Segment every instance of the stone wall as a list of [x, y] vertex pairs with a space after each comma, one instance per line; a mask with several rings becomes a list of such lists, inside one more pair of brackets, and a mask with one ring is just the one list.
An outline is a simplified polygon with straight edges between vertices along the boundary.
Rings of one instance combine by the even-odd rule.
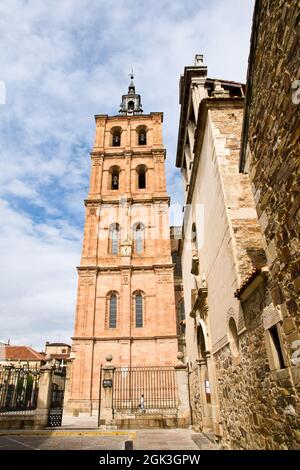
[[192, 412], [192, 419], [193, 429], [198, 432], [203, 430], [203, 418], [202, 401], [200, 385], [199, 369], [197, 365], [191, 369], [189, 377], [190, 395], [190, 401]]
[[223, 433], [222, 446], [228, 449], [300, 449], [300, 434], [299, 405], [297, 405], [297, 393], [292, 383], [289, 369], [275, 370], [271, 371], [269, 365], [265, 337], [266, 333], [262, 321], [262, 313], [270, 305], [270, 299], [268, 293], [268, 286], [260, 285], [243, 304], [246, 330], [239, 338], [239, 357], [233, 357], [229, 344], [214, 355], [217, 371], [220, 406]]
[[252, 35], [248, 74], [248, 87], [243, 134], [243, 149], [241, 157], [241, 170], [248, 171], [252, 186], [258, 217], [264, 237], [266, 254], [272, 279], [270, 290], [274, 306], [280, 308], [284, 317], [283, 328], [285, 335], [285, 346], [290, 358], [294, 349], [295, 341], [299, 339], [300, 315], [299, 291], [300, 287], [300, 255], [299, 246], [300, 218], [299, 169], [300, 165], [299, 150], [299, 95], [296, 91], [300, 77], [299, 58], [299, 31], [297, 32], [300, 10], [298, 0], [264, 0], [256, 3]]
[[19, 429], [43, 429], [47, 426], [48, 418], [48, 410], [31, 410], [33, 411], [13, 412], [0, 412], [0, 429], [6, 430]]

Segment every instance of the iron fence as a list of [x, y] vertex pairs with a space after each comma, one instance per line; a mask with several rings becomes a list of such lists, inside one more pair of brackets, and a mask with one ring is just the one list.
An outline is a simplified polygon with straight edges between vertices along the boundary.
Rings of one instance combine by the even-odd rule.
[[18, 368], [11, 366], [0, 366], [0, 412], [30, 410], [36, 409], [39, 383], [39, 369], [30, 369], [23, 367]]
[[117, 366], [114, 372], [113, 385], [113, 410], [114, 414], [118, 412], [126, 414], [139, 413], [153, 413], [163, 411], [170, 413], [176, 413], [178, 404], [176, 381], [174, 366], [137, 366], [133, 367], [121, 366]]

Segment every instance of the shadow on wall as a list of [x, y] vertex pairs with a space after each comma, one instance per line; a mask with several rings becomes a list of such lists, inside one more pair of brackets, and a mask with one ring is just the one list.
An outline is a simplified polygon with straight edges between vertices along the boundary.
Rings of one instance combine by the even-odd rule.
[[263, 248], [258, 248], [252, 247], [254, 248], [247, 248], [246, 251], [247, 255], [251, 261], [251, 263], [254, 269], [258, 269], [263, 267], [263, 266], [267, 265], [267, 261], [266, 254]]

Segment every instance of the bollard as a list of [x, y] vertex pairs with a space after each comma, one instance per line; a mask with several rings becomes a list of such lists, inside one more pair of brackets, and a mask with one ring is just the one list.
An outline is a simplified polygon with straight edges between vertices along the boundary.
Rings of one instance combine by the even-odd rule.
[[133, 441], [131, 440], [127, 441], [125, 441], [124, 451], [125, 450], [133, 450]]

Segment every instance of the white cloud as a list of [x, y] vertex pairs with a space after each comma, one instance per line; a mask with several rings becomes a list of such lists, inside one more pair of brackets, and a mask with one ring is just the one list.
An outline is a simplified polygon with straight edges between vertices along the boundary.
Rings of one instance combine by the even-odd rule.
[[0, 233], [0, 251], [1, 255], [0, 276], [1, 280], [0, 289], [1, 308], [0, 312], [1, 324], [1, 340], [11, 339], [11, 343], [22, 344], [32, 344], [41, 348], [45, 340], [69, 340], [72, 333], [74, 315], [76, 276], [75, 266], [79, 261], [80, 240], [81, 234], [78, 230], [61, 221], [58, 227], [34, 224], [28, 216], [13, 209], [7, 202], [0, 200], [0, 211], [2, 223]]
[[13, 179], [7, 184], [6, 189], [7, 192], [19, 197], [30, 198], [36, 198], [37, 196], [37, 192], [33, 189], [31, 188], [23, 182], [17, 179]]
[[6, 105], [0, 105], [0, 195], [11, 203], [1, 205], [3, 223], [0, 231], [1, 287], [3, 295], [0, 299], [0, 322], [6, 329], [1, 332], [15, 341], [41, 346], [45, 340], [57, 339], [59, 335], [68, 336], [73, 326], [76, 277], [74, 269], [80, 258], [80, 241], [83, 219], [83, 202], [89, 182], [89, 153], [94, 137], [94, 114], [100, 113], [117, 114], [122, 93], [127, 91], [129, 70], [134, 66], [137, 91], [141, 93], [145, 112], [165, 111], [164, 132], [167, 153], [166, 170], [169, 190], [174, 202], [181, 200], [181, 184], [179, 172], [174, 167], [179, 112], [178, 97], [178, 82], [184, 66], [192, 64], [195, 53], [204, 53], [209, 76], [245, 81], [253, 1], [243, 2], [239, 0], [147, 0], [140, 2], [133, 0], [53, 0], [47, 3], [36, 0], [11, 0], [0, 4], [0, 79], [6, 84]]

